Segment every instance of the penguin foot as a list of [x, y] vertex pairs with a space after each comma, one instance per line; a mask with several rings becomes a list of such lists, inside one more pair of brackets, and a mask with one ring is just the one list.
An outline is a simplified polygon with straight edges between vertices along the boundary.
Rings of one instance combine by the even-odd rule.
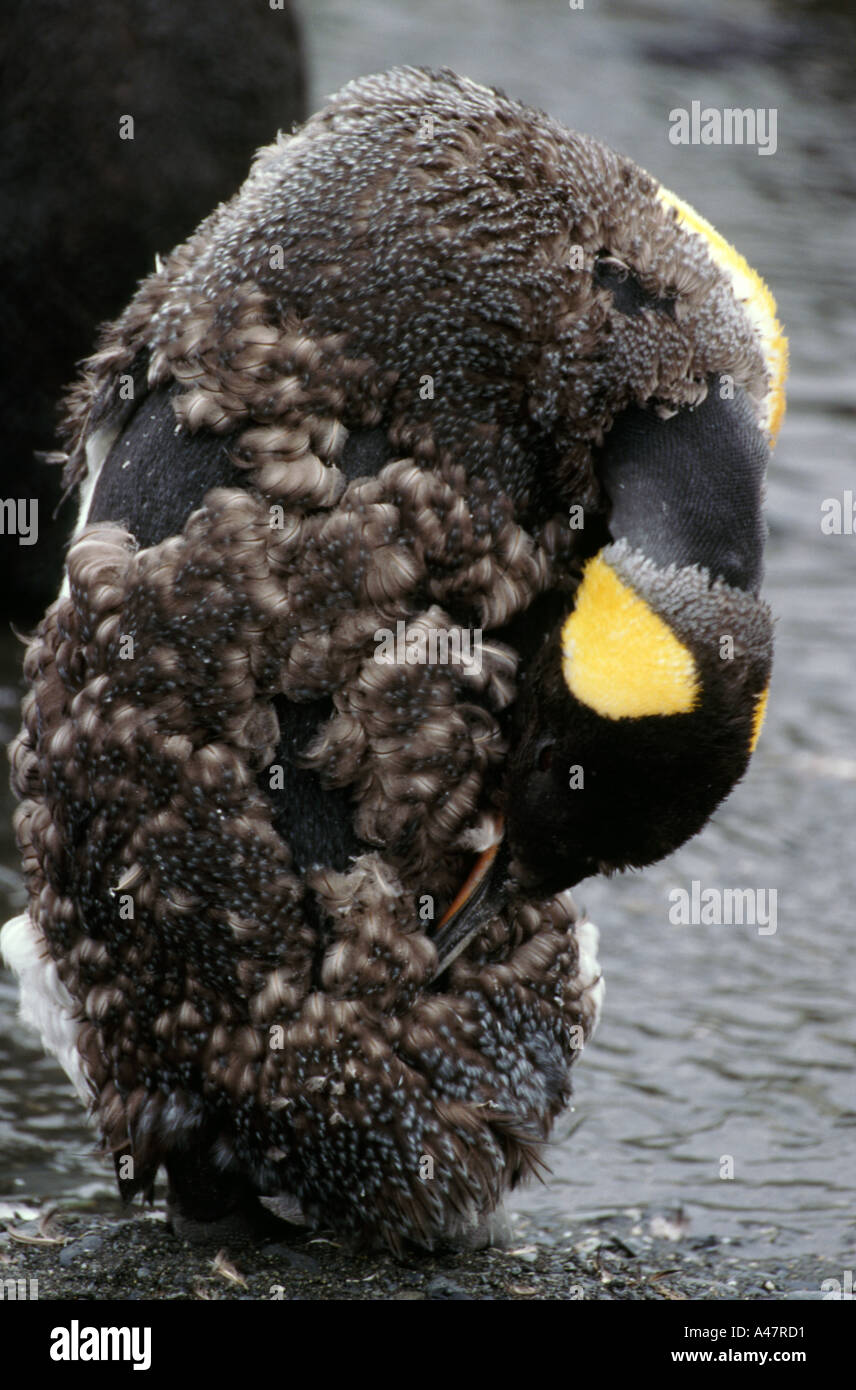
[[222, 1172], [196, 1150], [185, 1152], [173, 1152], [166, 1163], [168, 1177], [167, 1208], [168, 1224], [177, 1237], [195, 1244], [222, 1242], [227, 1239], [257, 1240], [274, 1235], [282, 1239], [284, 1210], [277, 1212], [260, 1204], [257, 1188], [248, 1180], [238, 1177], [234, 1172]]
[[449, 1227], [445, 1236], [439, 1243], [440, 1248], [449, 1251], [476, 1251], [490, 1248], [505, 1249], [512, 1244], [513, 1234], [510, 1219], [504, 1205], [500, 1204], [491, 1212], [472, 1218], [461, 1218], [455, 1226]]

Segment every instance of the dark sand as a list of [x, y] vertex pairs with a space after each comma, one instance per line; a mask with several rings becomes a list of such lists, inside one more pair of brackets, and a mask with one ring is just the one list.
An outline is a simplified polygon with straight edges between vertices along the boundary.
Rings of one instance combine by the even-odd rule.
[[330, 1232], [307, 1233], [283, 1226], [283, 1233], [251, 1242], [245, 1237], [227, 1237], [212, 1244], [189, 1244], [172, 1234], [161, 1211], [132, 1209], [109, 1216], [62, 1209], [44, 1210], [40, 1220], [10, 1221], [0, 1233], [0, 1275], [9, 1296], [11, 1280], [38, 1280], [38, 1299], [247, 1300], [566, 1300], [653, 1301], [822, 1299], [821, 1283], [841, 1274], [834, 1261], [815, 1256], [788, 1257], [771, 1251], [760, 1260], [741, 1252], [740, 1242], [682, 1234], [679, 1216], [641, 1212], [636, 1218], [618, 1214], [593, 1222], [570, 1222], [552, 1231], [524, 1217], [513, 1218], [511, 1244], [505, 1249], [427, 1254], [412, 1251], [399, 1260], [388, 1254], [353, 1252]]

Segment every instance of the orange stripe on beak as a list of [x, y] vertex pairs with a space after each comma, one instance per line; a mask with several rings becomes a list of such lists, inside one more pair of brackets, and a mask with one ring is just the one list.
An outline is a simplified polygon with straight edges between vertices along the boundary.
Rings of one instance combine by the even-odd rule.
[[[462, 909], [483, 882], [495, 859], [501, 839], [481, 853], [474, 867], [462, 886], [452, 903], [446, 911], [438, 924], [438, 929], [442, 927]], [[499, 827], [501, 833], [502, 826], [501, 821]]]

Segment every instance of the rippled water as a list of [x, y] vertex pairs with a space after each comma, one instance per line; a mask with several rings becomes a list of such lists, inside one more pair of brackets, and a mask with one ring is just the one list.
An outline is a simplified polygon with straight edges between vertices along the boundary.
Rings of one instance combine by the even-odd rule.
[[[791, 340], [789, 407], [769, 483], [768, 596], [778, 616], [777, 661], [767, 724], [749, 775], [702, 836], [646, 874], [583, 884], [576, 895], [599, 925], [607, 995], [602, 1027], [576, 1070], [576, 1109], [557, 1126], [550, 1184], [521, 1193], [515, 1205], [557, 1219], [633, 1206], [682, 1207], [694, 1230], [835, 1256], [851, 1269], [856, 1251], [856, 969], [853, 962], [856, 877], [856, 747], [853, 740], [856, 670], [856, 536], [821, 534], [821, 503], [856, 488], [853, 460], [854, 378], [853, 248], [856, 242], [853, 64], [856, 28], [845, 6], [774, 6], [768, 3], [616, 4], [572, 11], [559, 0], [435, 0], [423, 6], [379, 0], [357, 7], [342, 0], [314, 0], [306, 22], [317, 101], [353, 75], [405, 62], [450, 66], [505, 90], [624, 150], [713, 220], [770, 282]], [[107, 1192], [112, 1186], [62, 1074], [14, 1024], [12, 982], [0, 981], [0, 1192], [40, 1195]], [[668, 143], [668, 112], [697, 100], [711, 106], [774, 107], [778, 110], [778, 153], [763, 158], [750, 148], [676, 147]], [[706, 888], [748, 887], [777, 892], [777, 931], [763, 937], [752, 926], [672, 926], [669, 893], [697, 880]], [[5, 740], [17, 728], [16, 642], [0, 640], [0, 732]], [[0, 897], [10, 910], [24, 901], [5, 805], [0, 823]], [[720, 1178], [723, 1156], [733, 1159], [734, 1180]]]

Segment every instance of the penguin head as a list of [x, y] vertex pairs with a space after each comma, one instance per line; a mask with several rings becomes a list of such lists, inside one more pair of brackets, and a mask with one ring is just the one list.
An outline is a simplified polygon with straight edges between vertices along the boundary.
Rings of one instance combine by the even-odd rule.
[[473, 875], [440, 927], [438, 947], [442, 969], [518, 887], [535, 896], [552, 896], [595, 874], [647, 866], [673, 851], [698, 832], [745, 772], [763, 722], [772, 661], [772, 622], [768, 607], [759, 599], [765, 526], [760, 505], [769, 446], [745, 392], [719, 394], [711, 383], [702, 405], [669, 412], [631, 407], [611, 432], [599, 464], [609, 503], [610, 542], [585, 562], [572, 604], [552, 627], [524, 673], [504, 782], [504, 838], [482, 856]]
[[[88, 390], [69, 399], [70, 482], [84, 476], [84, 434], [121, 409], [120, 374], [146, 368], [150, 385], [180, 384], [176, 416], [182, 428], [227, 431], [248, 417], [256, 424], [279, 421], [294, 411], [335, 418], [348, 431], [381, 428], [393, 457], [413, 456], [422, 466], [459, 464], [506, 495], [518, 522], [534, 531], [574, 501], [599, 515], [608, 504], [597, 458], [617, 420], [632, 406], [670, 411], [702, 402], [711, 378], [745, 391], [762, 430], [773, 436], [781, 416], [785, 347], [768, 293], [746, 263], [715, 231], [632, 160], [532, 109], [448, 71], [404, 68], [350, 82], [297, 132], [262, 150], [237, 199], [218, 208], [196, 236], [166, 261], [89, 371]], [[257, 441], [241, 450], [242, 467], [256, 463]]]
[[745, 393], [720, 395], [711, 382], [703, 404], [664, 414], [654, 408], [630, 408], [612, 430], [599, 463], [609, 502], [609, 543], [584, 562], [578, 586], [522, 675], [505, 778], [503, 839], [486, 852], [440, 929], [440, 963], [446, 964], [518, 888], [537, 897], [554, 895], [595, 874], [644, 867], [670, 853], [699, 831], [746, 770], [763, 722], [772, 661], [772, 620], [759, 595], [765, 534], [761, 496], [769, 447]]

